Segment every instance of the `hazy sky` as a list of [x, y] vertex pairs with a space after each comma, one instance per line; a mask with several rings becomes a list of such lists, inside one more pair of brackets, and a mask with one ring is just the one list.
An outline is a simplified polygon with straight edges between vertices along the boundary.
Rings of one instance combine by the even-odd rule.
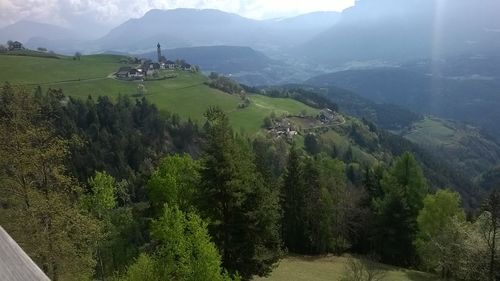
[[98, 22], [104, 25], [114, 25], [122, 22], [132, 17], [139, 17], [149, 10], [155, 8], [161, 9], [184, 8], [213, 8], [235, 13], [248, 17], [258, 19], [292, 16], [315, 11], [340, 11], [354, 4], [354, 0], [0, 0], [0, 26], [10, 24], [22, 19], [28, 19], [36, 21], [69, 26], [78, 21], [91, 22]]

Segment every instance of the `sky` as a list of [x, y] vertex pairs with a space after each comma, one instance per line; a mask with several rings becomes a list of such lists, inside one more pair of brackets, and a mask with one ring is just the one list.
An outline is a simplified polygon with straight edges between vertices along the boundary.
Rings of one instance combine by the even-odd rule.
[[217, 9], [238, 14], [249, 18], [260, 19], [287, 17], [317, 11], [340, 11], [354, 4], [355, 0], [0, 0], [0, 26], [4, 26], [22, 19], [70, 27], [76, 24], [80, 25], [85, 22], [107, 26], [111, 26], [119, 24], [130, 18], [138, 18], [151, 9], [195, 8], [204, 9], [208, 8]]

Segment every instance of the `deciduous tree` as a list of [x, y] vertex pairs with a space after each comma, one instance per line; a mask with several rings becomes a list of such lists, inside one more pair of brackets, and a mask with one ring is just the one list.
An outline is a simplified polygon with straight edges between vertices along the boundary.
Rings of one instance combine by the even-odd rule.
[[418, 230], [417, 239], [415, 243], [420, 258], [423, 264], [426, 269], [440, 273], [442, 278], [450, 279], [457, 268], [458, 264], [457, 258], [462, 254], [463, 248], [464, 237], [460, 234], [460, 230], [455, 228], [465, 221], [465, 214], [460, 205], [460, 194], [447, 190], [439, 190], [435, 194], [427, 195], [424, 200], [424, 205], [417, 218], [418, 226]]
[[81, 194], [81, 189], [75, 179], [69, 176], [64, 165], [68, 155], [68, 142], [58, 137], [51, 125], [41, 113], [41, 108], [31, 94], [25, 92], [21, 89], [16, 89], [6, 86], [0, 96], [0, 185], [2, 189], [0, 216], [1, 223], [52, 280], [85, 280], [91, 278], [95, 264], [93, 256], [95, 245], [99, 232], [98, 222], [76, 204]]

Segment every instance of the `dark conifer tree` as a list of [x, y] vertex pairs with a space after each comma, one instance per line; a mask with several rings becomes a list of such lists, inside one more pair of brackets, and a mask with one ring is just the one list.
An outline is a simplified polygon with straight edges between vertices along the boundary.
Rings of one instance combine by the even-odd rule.
[[288, 163], [284, 178], [284, 182], [282, 194], [283, 226], [282, 234], [285, 246], [287, 247], [289, 251], [299, 253], [304, 252], [304, 243], [307, 239], [306, 235], [305, 226], [306, 217], [304, 208], [305, 204], [306, 184], [304, 178], [305, 177], [299, 153], [294, 145], [290, 150]]
[[246, 141], [234, 137], [227, 117], [219, 108], [210, 108], [206, 114], [207, 121], [204, 127], [206, 135], [206, 142], [203, 147], [204, 153], [202, 158], [203, 166], [201, 173], [202, 178], [200, 199], [200, 208], [210, 221], [209, 229], [221, 253], [224, 267], [233, 273], [238, 272], [243, 278], [248, 279], [253, 275], [264, 275], [270, 272], [274, 263], [278, 261], [281, 255], [281, 242], [279, 236], [279, 207], [277, 194], [265, 186], [257, 172], [249, 145]]
[[384, 262], [397, 265], [408, 266], [414, 264], [416, 260], [416, 250], [413, 242], [415, 239], [417, 231], [417, 225], [416, 220], [418, 213], [423, 207], [423, 200], [427, 192], [427, 184], [420, 166], [411, 153], [405, 153], [395, 161], [389, 172], [385, 174], [381, 182], [383, 195], [375, 200], [374, 206], [378, 216], [377, 235], [376, 242], [377, 250]]

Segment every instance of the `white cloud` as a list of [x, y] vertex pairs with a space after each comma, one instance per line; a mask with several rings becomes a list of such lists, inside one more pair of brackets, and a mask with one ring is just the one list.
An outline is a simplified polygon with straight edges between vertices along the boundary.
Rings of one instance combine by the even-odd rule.
[[328, 11], [332, 10], [339, 11], [354, 4], [354, 0], [0, 0], [0, 25], [5, 25], [23, 19], [69, 26], [80, 21], [96, 22], [100, 24], [109, 26], [117, 24], [133, 17], [138, 18], [151, 9], [196, 8], [211, 8], [239, 14], [247, 17], [259, 19], [289, 16], [316, 11]]

